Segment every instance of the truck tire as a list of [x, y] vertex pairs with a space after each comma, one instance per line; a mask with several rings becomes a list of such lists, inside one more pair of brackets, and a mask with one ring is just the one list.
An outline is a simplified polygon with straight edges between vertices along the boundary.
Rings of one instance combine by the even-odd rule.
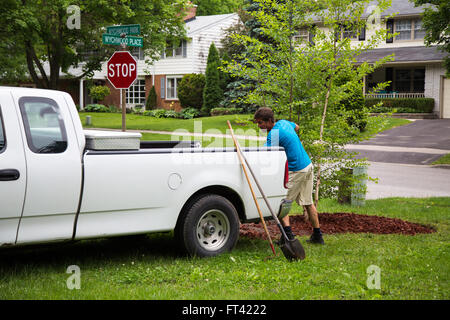
[[195, 199], [186, 209], [175, 231], [175, 235], [181, 246], [189, 255], [200, 257], [209, 257], [218, 255], [224, 252], [231, 251], [236, 244], [239, 236], [239, 221], [237, 211], [231, 202], [222, 196], [212, 194], [208, 194]]

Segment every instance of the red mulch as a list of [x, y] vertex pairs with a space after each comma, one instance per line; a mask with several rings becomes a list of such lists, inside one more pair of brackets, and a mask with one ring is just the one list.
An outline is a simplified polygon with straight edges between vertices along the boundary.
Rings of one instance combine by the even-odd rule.
[[[408, 222], [400, 219], [349, 213], [319, 213], [319, 220], [321, 229], [324, 234], [349, 233], [363, 233], [386, 234], [395, 234], [412, 235], [424, 233], [432, 233], [436, 231], [429, 227], [415, 223]], [[308, 221], [307, 223], [301, 214], [296, 216], [290, 216], [290, 222], [294, 234], [299, 236], [310, 235], [312, 232], [312, 227]], [[267, 239], [262, 223], [249, 223], [247, 224], [242, 224], [240, 228], [240, 236], [255, 238]], [[280, 233], [275, 221], [267, 221], [266, 224], [272, 239], [278, 237]]]

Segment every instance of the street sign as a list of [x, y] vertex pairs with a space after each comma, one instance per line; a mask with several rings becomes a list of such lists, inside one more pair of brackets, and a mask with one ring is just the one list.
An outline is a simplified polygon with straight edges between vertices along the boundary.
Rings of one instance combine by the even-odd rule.
[[143, 38], [141, 37], [137, 37], [131, 36], [121, 37], [120, 35], [108, 34], [103, 34], [102, 37], [102, 41], [104, 44], [115, 45], [121, 45], [121, 44], [134, 47], [143, 47]]
[[124, 34], [129, 35], [139, 35], [141, 30], [140, 29], [141, 26], [138, 24], [134, 24], [130, 25], [126, 25], [112, 26], [107, 27], [107, 34], [120, 35], [124, 33]]
[[137, 63], [135, 58], [127, 51], [116, 51], [111, 57], [107, 63], [107, 78], [116, 89], [128, 89], [131, 85], [137, 78]]

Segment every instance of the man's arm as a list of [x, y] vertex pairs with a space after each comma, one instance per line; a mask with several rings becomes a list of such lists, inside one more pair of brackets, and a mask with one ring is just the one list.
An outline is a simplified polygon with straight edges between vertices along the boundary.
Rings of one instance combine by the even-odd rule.
[[299, 130], [299, 125], [297, 124], [295, 124], [295, 128], [294, 128], [297, 133]]

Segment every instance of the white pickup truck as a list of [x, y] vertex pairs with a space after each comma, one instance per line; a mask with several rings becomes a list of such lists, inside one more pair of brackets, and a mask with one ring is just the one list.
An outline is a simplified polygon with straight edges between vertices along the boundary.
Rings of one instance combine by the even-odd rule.
[[[190, 142], [157, 142], [141, 141], [138, 133], [96, 131], [83, 129], [76, 107], [70, 95], [59, 91], [23, 88], [0, 87], [0, 248], [27, 244], [77, 240], [93, 238], [172, 231], [188, 254], [200, 256], [213, 256], [232, 249], [238, 240], [240, 222], [258, 221], [259, 215], [241, 167], [234, 147], [220, 148], [202, 148]], [[282, 147], [244, 148], [245, 154], [260, 182], [272, 207], [279, 208], [279, 216], [286, 215], [290, 208], [289, 204], [284, 205], [286, 174], [286, 156]], [[260, 206], [265, 217], [272, 216], [260, 197]]]

